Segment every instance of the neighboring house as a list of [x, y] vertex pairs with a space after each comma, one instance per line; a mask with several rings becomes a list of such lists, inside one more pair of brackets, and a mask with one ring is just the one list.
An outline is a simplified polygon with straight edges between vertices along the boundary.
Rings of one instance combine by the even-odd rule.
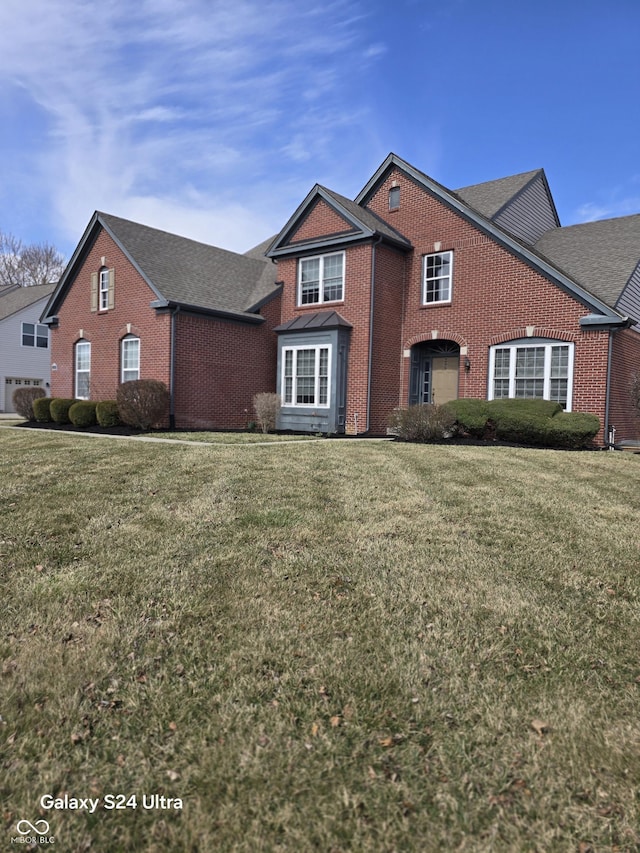
[[94, 215], [41, 319], [51, 327], [53, 395], [113, 399], [119, 383], [138, 377], [163, 379], [171, 390], [171, 422], [180, 427], [242, 428], [252, 416], [252, 397], [257, 391], [276, 390], [282, 397], [280, 428], [352, 434], [384, 434], [393, 408], [414, 403], [442, 403], [455, 398], [542, 397], [560, 402], [565, 410], [591, 412], [601, 418], [603, 442], [616, 427], [616, 440], [638, 438], [638, 424], [629, 393], [631, 377], [640, 364], [640, 215], [561, 228], [544, 172], [538, 170], [451, 191], [391, 153], [353, 201], [316, 184], [275, 239], [242, 256], [100, 213]]
[[169, 425], [194, 428], [243, 428], [253, 417], [253, 394], [274, 388], [276, 345], [273, 329], [279, 317], [279, 288], [275, 282], [275, 265], [263, 256], [240, 255], [96, 211], [41, 317], [51, 330], [52, 396], [114, 400], [119, 383], [140, 378], [153, 378], [164, 382], [171, 391]]
[[15, 412], [12, 399], [14, 391], [20, 387], [41, 387], [49, 394], [50, 371], [49, 328], [40, 322], [40, 315], [56, 285], [52, 284], [26, 287], [14, 286], [0, 289], [0, 412], [9, 413]]
[[454, 398], [539, 397], [560, 401], [566, 411], [594, 412], [602, 422], [601, 440], [616, 426], [618, 439], [638, 437], [638, 425], [629, 395], [631, 376], [640, 365], [640, 215], [561, 228], [544, 172], [540, 170], [451, 191], [391, 153], [353, 201], [316, 184], [271, 245], [267, 255], [278, 262], [278, 278], [283, 282], [282, 320], [279, 326], [277, 388], [283, 399], [280, 426], [299, 430], [383, 434], [393, 408], [413, 403], [443, 403]]

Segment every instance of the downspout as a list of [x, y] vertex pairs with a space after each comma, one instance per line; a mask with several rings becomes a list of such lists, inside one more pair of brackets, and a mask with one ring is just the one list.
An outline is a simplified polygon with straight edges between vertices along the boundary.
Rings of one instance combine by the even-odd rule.
[[375, 306], [375, 270], [376, 248], [382, 240], [382, 235], [378, 235], [377, 239], [372, 245], [371, 269], [370, 292], [370, 315], [369, 336], [368, 369], [367, 395], [366, 418], [366, 425], [365, 432], [368, 433], [370, 428], [371, 395], [372, 375], [373, 343], [374, 308]]
[[175, 363], [176, 349], [175, 345], [176, 335], [176, 316], [180, 310], [180, 306], [176, 306], [171, 314], [170, 349], [170, 410], [169, 417], [171, 430], [175, 429]]
[[605, 444], [608, 445], [610, 441], [609, 433], [610, 403], [610, 389], [611, 375], [612, 353], [613, 336], [614, 332], [610, 329], [609, 334], [608, 349], [607, 368], [606, 385], [605, 408], [604, 437]]

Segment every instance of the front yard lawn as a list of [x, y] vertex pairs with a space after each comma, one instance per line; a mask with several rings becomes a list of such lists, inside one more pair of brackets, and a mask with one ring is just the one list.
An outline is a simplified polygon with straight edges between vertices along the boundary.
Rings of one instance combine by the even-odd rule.
[[[328, 441], [291, 443], [289, 447], [210, 447], [86, 439], [62, 433], [4, 430], [0, 435], [0, 574], [2, 586], [0, 732], [3, 771], [0, 787], [7, 847], [19, 820], [47, 820], [57, 850], [239, 851], [636, 851], [640, 844], [640, 702], [639, 457], [628, 454]], [[96, 809], [44, 809], [42, 796], [97, 799]]]

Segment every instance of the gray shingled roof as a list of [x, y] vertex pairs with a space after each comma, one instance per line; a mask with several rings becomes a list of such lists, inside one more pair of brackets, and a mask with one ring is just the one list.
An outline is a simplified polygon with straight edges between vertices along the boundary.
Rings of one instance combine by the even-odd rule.
[[103, 213], [98, 213], [98, 218], [122, 247], [160, 297], [172, 303], [209, 310], [233, 313], [248, 313], [275, 289], [275, 264], [219, 248]]
[[452, 191], [466, 203], [486, 217], [491, 219], [527, 184], [537, 175], [541, 173], [542, 169], [538, 169], [462, 188]]
[[50, 295], [55, 288], [56, 283], [51, 283], [44, 285], [35, 285], [27, 287], [21, 287], [17, 286], [4, 288], [0, 288], [0, 320], [4, 319]]
[[580, 283], [589, 291], [609, 305], [614, 306], [640, 260], [640, 214], [551, 229], [544, 234], [534, 246], [535, 251], [549, 259], [554, 265]]

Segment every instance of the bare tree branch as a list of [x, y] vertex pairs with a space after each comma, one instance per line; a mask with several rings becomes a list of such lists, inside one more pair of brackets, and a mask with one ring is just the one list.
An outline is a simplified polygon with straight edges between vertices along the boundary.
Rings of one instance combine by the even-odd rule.
[[59, 251], [52, 244], [45, 243], [26, 245], [19, 239], [10, 234], [0, 231], [0, 287], [41, 285], [57, 281], [64, 270], [65, 260]]

